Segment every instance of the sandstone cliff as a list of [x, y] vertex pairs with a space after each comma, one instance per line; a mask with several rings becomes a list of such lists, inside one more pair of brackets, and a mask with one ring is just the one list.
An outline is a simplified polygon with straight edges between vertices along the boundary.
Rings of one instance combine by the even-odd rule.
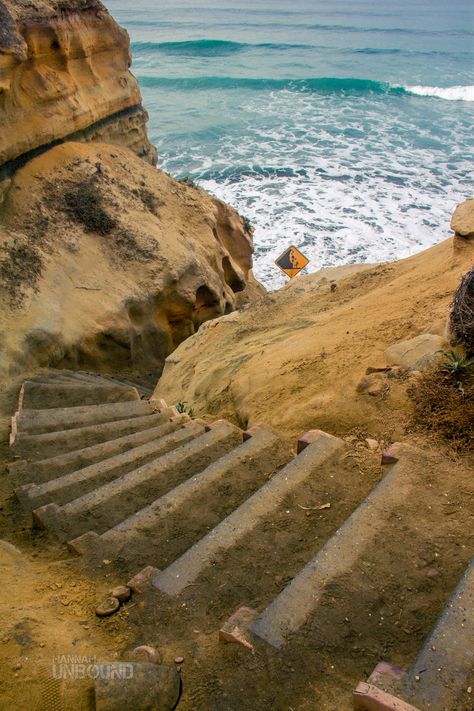
[[236, 211], [199, 189], [183, 185], [141, 160], [127, 149], [106, 145], [67, 142], [40, 155], [16, 172], [0, 213], [0, 370], [3, 375], [19, 373], [42, 366], [95, 368], [101, 370], [144, 370], [160, 372], [165, 358], [181, 341], [195, 332], [204, 321], [228, 313], [260, 291], [251, 276], [252, 240]]
[[129, 70], [131, 60], [128, 34], [117, 25], [104, 6], [97, 0], [0, 0], [0, 199], [8, 184], [8, 179], [16, 168], [37, 152], [68, 138], [77, 141], [97, 140], [126, 146], [156, 165], [156, 150], [148, 141], [146, 130], [147, 115], [141, 104], [141, 97], [137, 82]]
[[433, 335], [423, 340], [439, 349], [445, 335], [449, 306], [461, 277], [474, 262], [474, 240], [459, 236], [473, 231], [473, 222], [460, 224], [474, 200], [457, 211], [453, 224], [458, 236], [410, 258], [389, 264], [330, 269], [295, 279], [280, 291], [269, 294], [247, 309], [207, 324], [169, 356], [155, 394], [170, 401], [185, 400], [196, 414], [208, 413], [231, 419], [245, 426], [264, 421], [294, 436], [313, 427], [340, 434], [351, 431], [395, 438], [402, 436], [406, 409], [406, 376], [395, 368], [390, 377], [384, 371], [365, 377], [366, 369], [391, 365], [386, 351], [389, 346], [424, 333]]

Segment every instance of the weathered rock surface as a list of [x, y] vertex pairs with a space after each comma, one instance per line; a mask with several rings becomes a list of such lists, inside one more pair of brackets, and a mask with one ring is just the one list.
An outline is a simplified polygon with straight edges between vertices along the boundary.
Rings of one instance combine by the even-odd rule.
[[427, 367], [439, 359], [439, 353], [442, 348], [444, 343], [444, 339], [438, 335], [430, 334], [422, 334], [414, 338], [396, 343], [390, 346], [386, 351], [387, 361], [390, 365], [397, 365], [410, 370], [420, 370]]
[[451, 224], [451, 228], [458, 236], [466, 238], [474, 238], [474, 199], [469, 199], [458, 205], [452, 217]]
[[0, 201], [7, 185], [3, 183], [26, 158], [56, 142], [71, 138], [76, 141], [97, 140], [126, 146], [152, 163], [156, 163], [156, 150], [148, 141], [146, 126], [147, 115], [141, 105], [141, 97], [137, 82], [129, 70], [131, 61], [128, 33], [120, 28], [99, 0], [0, 0]]
[[16, 172], [4, 203], [0, 208], [0, 371], [10, 375], [41, 366], [67, 366], [106, 370], [143, 370], [159, 372], [167, 355], [184, 339], [194, 333], [206, 321], [230, 312], [248, 296], [247, 283], [251, 280], [250, 297], [260, 288], [251, 279], [252, 240], [236, 211], [201, 190], [180, 184], [125, 149], [103, 144], [87, 144], [67, 142], [40, 155]]

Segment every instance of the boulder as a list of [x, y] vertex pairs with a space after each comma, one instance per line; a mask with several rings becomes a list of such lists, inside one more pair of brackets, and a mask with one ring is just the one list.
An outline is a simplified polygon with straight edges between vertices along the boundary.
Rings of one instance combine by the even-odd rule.
[[396, 343], [390, 346], [386, 351], [387, 362], [391, 365], [395, 365], [410, 370], [421, 370], [429, 366], [438, 360], [440, 351], [442, 350], [444, 343], [444, 339], [440, 336], [432, 334], [422, 334], [414, 338]]
[[170, 711], [175, 708], [180, 694], [180, 677], [175, 669], [167, 666], [148, 663], [112, 662], [97, 665], [95, 675], [95, 705], [96, 711], [152, 711]]
[[459, 204], [456, 208], [451, 220], [451, 228], [457, 235], [466, 238], [474, 238], [474, 199], [470, 199]]

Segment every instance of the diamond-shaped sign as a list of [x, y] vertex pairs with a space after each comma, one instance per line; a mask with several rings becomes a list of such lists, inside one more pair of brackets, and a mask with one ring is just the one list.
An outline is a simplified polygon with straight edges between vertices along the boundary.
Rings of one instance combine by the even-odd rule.
[[294, 246], [291, 246], [281, 254], [275, 262], [276, 265], [288, 276], [292, 278], [298, 274], [310, 261]]

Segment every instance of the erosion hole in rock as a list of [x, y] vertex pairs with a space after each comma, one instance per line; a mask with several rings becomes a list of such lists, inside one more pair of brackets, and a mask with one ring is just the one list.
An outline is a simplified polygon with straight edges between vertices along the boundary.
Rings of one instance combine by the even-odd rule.
[[203, 284], [197, 289], [194, 310], [194, 320], [197, 326], [212, 318], [222, 314], [220, 301], [216, 294]]
[[222, 260], [222, 265], [224, 272], [224, 277], [226, 282], [230, 287], [234, 293], [242, 291], [245, 287], [245, 281], [239, 275], [236, 271], [232, 264], [231, 260], [229, 256], [225, 256]]
[[53, 40], [50, 46], [52, 50], [56, 51], [60, 49], [60, 45], [58, 41], [57, 40]]

